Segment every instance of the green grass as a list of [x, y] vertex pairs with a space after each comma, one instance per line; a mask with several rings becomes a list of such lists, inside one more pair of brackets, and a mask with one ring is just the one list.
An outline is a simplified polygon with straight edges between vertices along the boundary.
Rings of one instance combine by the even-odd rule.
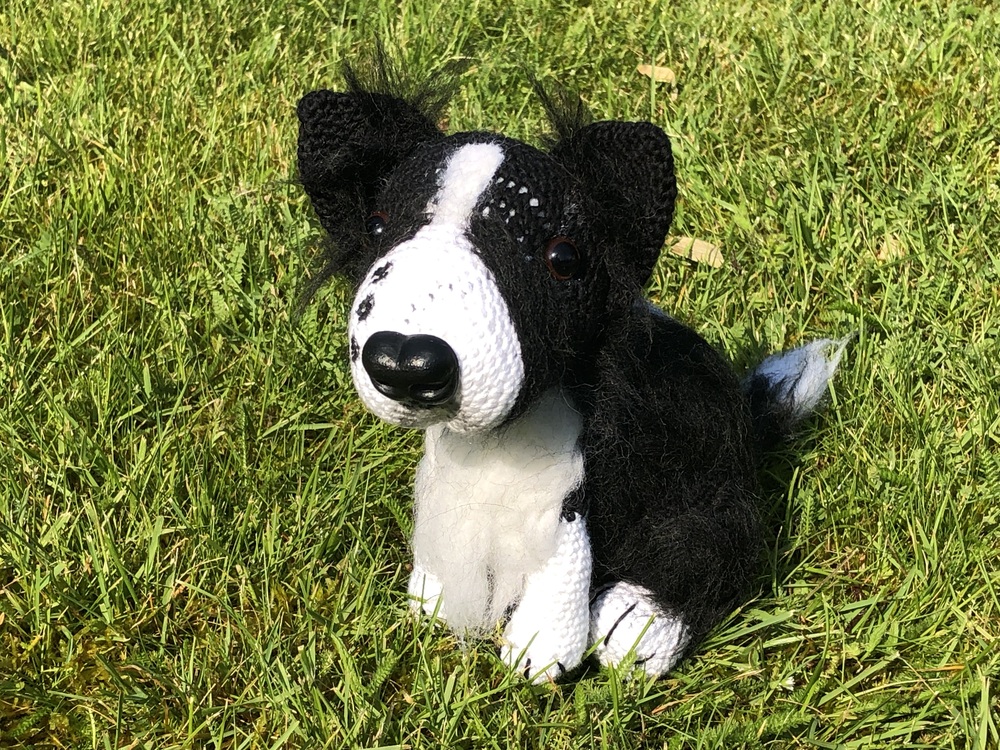
[[[877, 747], [986, 748], [1000, 746], [1000, 62], [1000, 11], [988, 3], [708, 2], [473, 0], [436, 9], [414, 0], [340, 4], [305, 0], [179, 3], [164, 0], [7, 1], [0, 31], [0, 746], [65, 748], [478, 747], [596, 748]], [[858, 332], [837, 379], [835, 398], [813, 428], [765, 477], [776, 533], [760, 596], [715, 632], [697, 656], [661, 682], [631, 681], [593, 669], [565, 686], [532, 688], [506, 673], [490, 643], [465, 643], [405, 613], [410, 485], [420, 437], [376, 423], [352, 395], [343, 338], [348, 290], [333, 284], [296, 324], [291, 315], [319, 234], [294, 176], [295, 101], [310, 88], [340, 85], [339, 65], [377, 32], [392, 43], [416, 77], [460, 56], [473, 60], [448, 115], [451, 129], [495, 128], [531, 140], [545, 129], [528, 74], [576, 88], [600, 118], [653, 119], [674, 137], [682, 194], [673, 231], [721, 244], [728, 265], [717, 270], [665, 255], [650, 292], [743, 365], [802, 339]], [[666, 64], [678, 74], [675, 87], [636, 74], [638, 63]]]

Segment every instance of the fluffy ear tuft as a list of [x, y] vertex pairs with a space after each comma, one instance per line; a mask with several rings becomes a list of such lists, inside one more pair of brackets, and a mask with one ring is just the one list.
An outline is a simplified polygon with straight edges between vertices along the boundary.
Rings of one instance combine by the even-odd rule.
[[585, 210], [592, 218], [594, 230], [606, 253], [612, 254], [605, 258], [616, 275], [623, 274], [628, 281], [641, 288], [649, 279], [672, 220], [677, 192], [670, 138], [652, 123], [607, 121], [581, 127], [557, 143], [551, 152], [580, 182], [588, 204]]
[[537, 78], [531, 78], [532, 87], [543, 106], [554, 131], [554, 136], [545, 139], [550, 148], [554, 148], [560, 139], [570, 139], [582, 129], [593, 122], [593, 115], [578, 95], [561, 85], [554, 83], [543, 85]]

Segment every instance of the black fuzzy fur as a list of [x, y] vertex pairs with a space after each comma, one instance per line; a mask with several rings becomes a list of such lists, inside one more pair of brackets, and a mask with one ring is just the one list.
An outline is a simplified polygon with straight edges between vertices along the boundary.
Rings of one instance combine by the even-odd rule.
[[595, 563], [594, 587], [622, 579], [653, 591], [666, 611], [681, 615], [691, 631], [690, 648], [745, 598], [756, 572], [761, 540], [757, 510], [757, 478], [749, 409], [730, 366], [699, 335], [675, 321], [637, 309], [618, 322], [598, 354], [593, 381], [577, 388], [577, 401], [585, 408], [584, 454], [587, 479], [579, 502], [585, 510]]
[[[677, 190], [669, 138], [650, 123], [590, 122], [584, 109], [564, 96], [543, 98], [557, 132], [548, 152], [490, 133], [464, 133], [446, 137], [433, 125], [440, 99], [428, 96], [407, 101], [391, 93], [369, 91], [349, 72], [349, 93], [312, 92], [300, 102], [299, 166], [302, 183], [330, 240], [319, 282], [337, 273], [357, 282], [385, 251], [410, 236], [427, 220], [422, 213], [434, 189], [433, 171], [454, 148], [468, 142], [498, 142], [506, 152], [499, 174], [543, 197], [544, 217], [519, 204], [515, 220], [502, 223], [499, 210], [482, 217], [482, 210], [518, 198], [493, 187], [475, 209], [469, 235], [508, 303], [525, 361], [526, 381], [509, 421], [515, 419], [544, 392], [556, 386], [571, 394], [583, 417], [584, 484], [566, 500], [564, 514], [584, 513], [594, 552], [594, 588], [621, 579], [649, 588], [666, 611], [680, 615], [691, 631], [690, 649], [743, 600], [755, 575], [761, 544], [755, 452], [756, 439], [771, 441], [790, 427], [774, 417], [765, 384], [749, 384], [749, 400], [728, 363], [695, 332], [647, 305], [642, 295], [671, 222]], [[583, 253], [582, 271], [568, 281], [555, 280], [546, 268], [539, 251], [554, 236], [571, 236]], [[376, 239], [366, 236], [363, 223], [374, 210], [390, 217], [385, 233]]]

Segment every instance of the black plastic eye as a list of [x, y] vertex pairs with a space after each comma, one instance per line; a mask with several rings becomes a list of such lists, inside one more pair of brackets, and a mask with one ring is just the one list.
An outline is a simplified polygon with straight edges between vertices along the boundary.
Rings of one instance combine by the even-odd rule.
[[547, 243], [544, 253], [545, 262], [553, 278], [562, 281], [570, 279], [579, 271], [582, 264], [580, 254], [574, 242], [565, 236], [558, 236], [553, 238]]
[[388, 215], [381, 211], [375, 211], [370, 214], [365, 223], [365, 228], [370, 237], [376, 238], [384, 233], [388, 220]]

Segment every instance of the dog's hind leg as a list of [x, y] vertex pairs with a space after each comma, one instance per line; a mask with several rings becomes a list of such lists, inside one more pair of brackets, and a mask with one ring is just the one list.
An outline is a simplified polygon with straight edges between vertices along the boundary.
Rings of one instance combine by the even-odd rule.
[[602, 666], [614, 666], [631, 663], [641, 668], [652, 677], [658, 677], [671, 669], [682, 656], [689, 640], [688, 630], [682, 619], [667, 614], [655, 602], [649, 591], [637, 585], [620, 581], [597, 592], [591, 604], [590, 615], [590, 642]]

